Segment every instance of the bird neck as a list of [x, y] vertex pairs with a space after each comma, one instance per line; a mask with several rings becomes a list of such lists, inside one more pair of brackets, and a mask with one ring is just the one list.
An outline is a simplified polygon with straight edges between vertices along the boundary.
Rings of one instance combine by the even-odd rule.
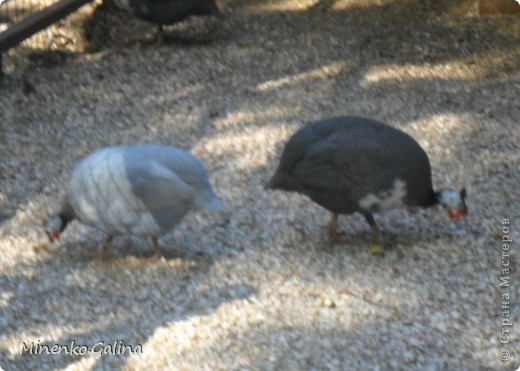
[[68, 200], [68, 196], [63, 201], [61, 210], [58, 215], [62, 221], [61, 232], [65, 229], [69, 222], [70, 222], [75, 219], [75, 214], [73, 209]]
[[442, 195], [442, 191], [435, 191], [433, 195], [432, 201], [432, 205], [437, 205], [441, 203]]

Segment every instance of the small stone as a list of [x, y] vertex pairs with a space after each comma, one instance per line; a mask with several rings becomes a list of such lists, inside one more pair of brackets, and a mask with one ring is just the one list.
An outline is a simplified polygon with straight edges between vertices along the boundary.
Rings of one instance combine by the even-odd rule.
[[334, 308], [336, 307], [336, 303], [332, 300], [329, 298], [325, 298], [322, 302], [323, 306], [330, 308]]
[[443, 332], [443, 333], [447, 331], [447, 326], [444, 322], [440, 321], [436, 323], [435, 326], [439, 331]]

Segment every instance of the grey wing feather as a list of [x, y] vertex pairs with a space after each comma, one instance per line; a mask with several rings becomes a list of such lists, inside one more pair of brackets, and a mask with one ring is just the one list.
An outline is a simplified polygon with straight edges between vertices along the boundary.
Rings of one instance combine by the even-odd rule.
[[140, 201], [137, 205], [137, 208], [143, 211], [151, 211], [175, 207], [189, 207], [194, 197], [194, 189], [186, 183], [176, 174], [172, 171], [154, 162], [150, 162], [143, 166], [133, 166], [127, 169], [133, 195]]
[[152, 161], [172, 171], [186, 183], [195, 188], [209, 186], [208, 178], [203, 166], [193, 155], [180, 149], [162, 145], [141, 145], [133, 147], [131, 153], [127, 153], [127, 162], [134, 162], [140, 159], [146, 158], [146, 161]]

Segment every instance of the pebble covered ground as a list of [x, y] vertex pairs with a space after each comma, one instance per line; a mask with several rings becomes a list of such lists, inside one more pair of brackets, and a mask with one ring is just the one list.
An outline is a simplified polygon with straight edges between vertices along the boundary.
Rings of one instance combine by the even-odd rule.
[[[148, 42], [156, 27], [94, 3], [53, 28], [57, 41], [47, 51], [30, 48], [30, 42], [3, 57], [7, 73], [0, 85], [0, 366], [7, 370], [54, 369], [85, 370], [192, 369], [328, 369], [515, 370], [520, 364], [520, 275], [518, 269], [520, 154], [520, 17], [477, 17], [440, 13], [418, 1], [224, 0], [219, 2], [226, 19], [193, 18], [168, 29], [173, 40], [163, 45]], [[381, 257], [370, 254], [371, 232], [360, 215], [340, 216], [340, 226], [351, 242], [330, 247], [324, 229], [331, 215], [303, 196], [263, 190], [263, 186], [275, 169], [284, 144], [291, 134], [310, 121], [342, 114], [360, 114], [382, 120], [414, 136], [430, 156], [435, 188], [467, 186], [469, 216], [452, 224], [443, 210], [393, 211], [375, 216], [391, 246]], [[140, 142], [170, 143], [189, 150], [204, 163], [216, 192], [230, 206], [230, 216], [191, 213], [175, 230], [160, 240], [166, 258], [153, 261], [149, 241], [128, 237], [118, 237], [104, 262], [95, 257], [103, 235], [75, 222], [52, 247], [47, 241], [42, 226], [43, 217], [57, 209], [73, 165], [85, 155], [102, 146]], [[134, 346], [135, 354], [22, 354], [23, 345], [71, 345], [122, 344]], [[502, 257], [502, 238], [512, 238], [509, 256]], [[76, 35], [79, 28], [86, 37], [82, 42], [66, 36], [69, 31]], [[513, 327], [503, 325], [505, 301]], [[499, 342], [503, 329], [511, 331], [506, 345]], [[499, 286], [501, 276], [509, 279], [510, 287]], [[507, 262], [511, 272], [500, 271]]]

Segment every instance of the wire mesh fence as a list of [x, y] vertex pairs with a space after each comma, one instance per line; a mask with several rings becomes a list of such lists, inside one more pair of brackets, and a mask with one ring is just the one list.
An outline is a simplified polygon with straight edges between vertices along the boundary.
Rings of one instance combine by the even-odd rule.
[[[59, 32], [59, 27], [49, 27], [55, 22], [63, 19], [78, 8], [93, 0], [0, 0], [0, 58], [10, 49], [20, 44], [33, 50], [46, 50], [57, 49], [65, 44], [75, 44], [75, 35]], [[0, 64], [0, 73], [3, 71], [2, 64]]]
[[60, 0], [0, 0], [0, 20], [2, 23], [2, 27], [6, 28], [7, 25], [19, 22], [28, 16], [53, 4], [58, 2]]
[[[29, 16], [38, 12], [53, 4], [57, 3], [60, 0], [4, 0], [0, 5], [0, 32], [3, 32], [13, 25], [21, 22]], [[39, 32], [32, 40], [32, 45], [44, 49], [50, 47], [51, 37], [50, 33], [47, 29], [47, 32]]]

